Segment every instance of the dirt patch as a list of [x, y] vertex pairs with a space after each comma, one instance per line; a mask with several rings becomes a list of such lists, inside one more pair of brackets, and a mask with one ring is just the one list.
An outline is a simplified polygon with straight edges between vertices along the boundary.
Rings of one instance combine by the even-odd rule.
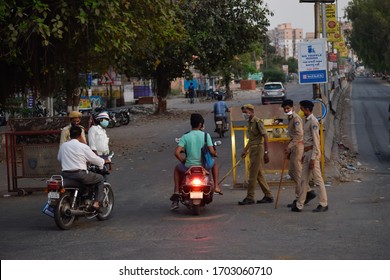
[[353, 145], [351, 131], [349, 124], [351, 117], [351, 107], [350, 100], [352, 89], [351, 83], [348, 83], [346, 89], [342, 91], [342, 93], [339, 99], [338, 108], [344, 108], [336, 113], [334, 122], [335, 136], [331, 160], [328, 165], [333, 166], [336, 170], [336, 175], [332, 177], [340, 182], [360, 181], [361, 174], [360, 172], [364, 170], [360, 165], [357, 159], [357, 153]]

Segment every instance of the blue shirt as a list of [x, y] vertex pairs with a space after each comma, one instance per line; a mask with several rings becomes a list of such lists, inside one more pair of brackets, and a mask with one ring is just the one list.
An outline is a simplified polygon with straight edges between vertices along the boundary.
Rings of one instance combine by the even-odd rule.
[[225, 112], [228, 112], [229, 110], [228, 106], [227, 105], [224, 101], [219, 101], [214, 104], [214, 109], [213, 111], [215, 116], [220, 116], [224, 117], [225, 116]]

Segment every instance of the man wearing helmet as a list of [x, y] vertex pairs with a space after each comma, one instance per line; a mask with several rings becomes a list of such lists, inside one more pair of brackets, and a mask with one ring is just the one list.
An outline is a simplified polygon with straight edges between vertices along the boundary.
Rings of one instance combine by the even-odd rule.
[[97, 115], [96, 120], [97, 120], [97, 124], [92, 126], [91, 127], [88, 132], [88, 140], [90, 148], [99, 156], [106, 159], [109, 154], [109, 139], [106, 132], [105, 128], [108, 126], [109, 122], [109, 116], [107, 112], [102, 112]]
[[71, 139], [70, 136], [70, 128], [73, 126], [79, 126], [83, 129], [82, 130], [81, 138], [84, 144], [87, 144], [84, 128], [84, 127], [80, 125], [82, 115], [80, 112], [76, 111], [72, 111], [68, 116], [70, 120], [70, 124], [63, 128], [62, 129], [60, 139], [60, 146], [65, 142], [69, 141]]

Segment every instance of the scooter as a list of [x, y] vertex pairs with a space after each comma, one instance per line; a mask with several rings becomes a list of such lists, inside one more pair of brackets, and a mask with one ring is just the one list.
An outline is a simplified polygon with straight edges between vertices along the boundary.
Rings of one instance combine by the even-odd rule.
[[[201, 208], [211, 203], [213, 199], [214, 189], [213, 179], [211, 174], [206, 169], [201, 166], [191, 166], [185, 173], [182, 179], [180, 184], [178, 197], [172, 197], [171, 200], [178, 198], [180, 203], [187, 207], [195, 215], [200, 215]], [[221, 141], [215, 141], [214, 146], [221, 145]], [[176, 138], [176, 142], [179, 142], [180, 138]]]

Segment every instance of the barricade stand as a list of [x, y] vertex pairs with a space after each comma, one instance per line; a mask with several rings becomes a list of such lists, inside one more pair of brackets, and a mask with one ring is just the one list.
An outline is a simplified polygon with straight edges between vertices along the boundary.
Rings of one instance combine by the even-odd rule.
[[[267, 181], [269, 185], [278, 185], [280, 182], [280, 173], [282, 169], [284, 154], [284, 150], [290, 139], [287, 134], [288, 121], [280, 104], [272, 104], [270, 105], [255, 105], [255, 115], [263, 121], [265, 129], [267, 130], [269, 146], [268, 148], [270, 161], [269, 163], [265, 165], [265, 172], [267, 175]], [[232, 166], [235, 166], [236, 162], [240, 159], [241, 153], [248, 140], [247, 135], [247, 121], [244, 121], [242, 115], [241, 107], [236, 106], [231, 108], [230, 113], [230, 125], [232, 149]], [[232, 172], [233, 187], [246, 187], [249, 174], [249, 157], [246, 157], [245, 162], [245, 182], [237, 182], [237, 167]], [[324, 137], [322, 121], [320, 121], [321, 161], [320, 160], [324, 178]], [[320, 119], [322, 119], [322, 107], [320, 102], [316, 102], [313, 112], [315, 116], [321, 116]], [[282, 185], [294, 185], [292, 180], [283, 180]], [[297, 113], [299, 110], [299, 105], [295, 105], [294, 108]], [[288, 174], [288, 168], [286, 168], [284, 173]], [[241, 145], [241, 149], [237, 150]]]
[[[9, 119], [7, 125], [5, 137], [7, 176], [8, 188], [8, 192], [16, 192], [21, 196], [34, 191], [43, 191], [47, 185], [42, 180], [54, 174], [59, 174], [62, 170], [57, 158], [61, 129], [69, 124], [69, 118], [65, 117], [39, 117], [41, 118], [19, 119]], [[88, 127], [89, 117], [84, 115], [81, 120], [81, 124], [85, 127]], [[19, 180], [23, 179], [24, 186], [20, 186]]]

